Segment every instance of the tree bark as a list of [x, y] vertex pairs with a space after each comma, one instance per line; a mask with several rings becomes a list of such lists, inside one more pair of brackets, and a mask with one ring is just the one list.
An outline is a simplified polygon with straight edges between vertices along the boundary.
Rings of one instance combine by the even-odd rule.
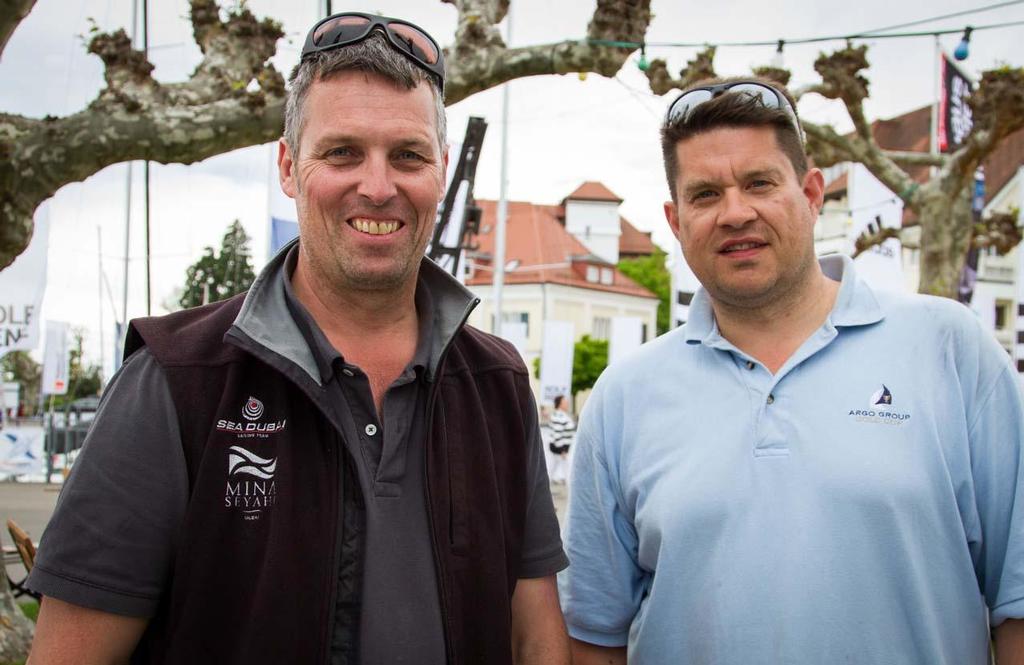
[[24, 662], [27, 658], [32, 639], [34, 627], [32, 623], [23, 613], [15, 600], [5, 577], [0, 582], [0, 665]]
[[0, 0], [0, 54], [4, 50], [14, 30], [17, 26], [28, 14], [36, 3], [36, 0]]
[[921, 251], [919, 292], [956, 299], [958, 285], [971, 239], [971, 226], [961, 221], [971, 219], [972, 215], [969, 193], [964, 189], [954, 194], [930, 187], [922, 191], [919, 209], [921, 232]]
[[[194, 37], [204, 57], [189, 81], [165, 86], [151, 77], [152, 66], [142, 53], [133, 49], [124, 31], [97, 35], [89, 42], [89, 51], [104, 60], [106, 85], [86, 109], [66, 117], [37, 119], [0, 113], [0, 270], [9, 265], [31, 240], [34, 210], [65, 184], [80, 181], [112, 164], [139, 159], [187, 164], [235, 149], [278, 139], [283, 123], [285, 94], [284, 79], [269, 62], [283, 33], [278, 22], [257, 18], [242, 3], [224, 15], [216, 0], [189, 0]], [[508, 49], [496, 27], [508, 11], [509, 0], [441, 0], [455, 5], [459, 12], [456, 40], [447, 50], [446, 103], [452, 104], [472, 94], [515, 78], [543, 74], [591, 71], [610, 76], [617, 72], [634, 48], [620, 46], [622, 42], [641, 42], [651, 18], [649, 0], [598, 0], [585, 40]], [[0, 0], [0, 39], [9, 34], [31, 8], [36, 0]]]

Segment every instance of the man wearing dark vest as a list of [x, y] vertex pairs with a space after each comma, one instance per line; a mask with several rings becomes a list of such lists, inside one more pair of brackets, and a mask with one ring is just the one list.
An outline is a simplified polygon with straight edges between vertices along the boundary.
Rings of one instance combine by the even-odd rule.
[[125, 364], [110, 386], [45, 535], [29, 585], [44, 594], [30, 663], [60, 663], [301, 664], [568, 663], [568, 645], [553, 575], [566, 566], [547, 482], [535, 408], [524, 364], [511, 345], [464, 325], [477, 299], [423, 256], [444, 187], [446, 163], [442, 52], [429, 34], [401, 20], [348, 12], [330, 17], [311, 29], [291, 80], [278, 163], [283, 191], [296, 200], [300, 233], [262, 272], [245, 296], [163, 317], [132, 322]]

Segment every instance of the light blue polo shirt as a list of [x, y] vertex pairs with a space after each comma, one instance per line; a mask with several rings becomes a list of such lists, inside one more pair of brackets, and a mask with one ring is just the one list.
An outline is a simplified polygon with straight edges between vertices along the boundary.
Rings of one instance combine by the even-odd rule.
[[586, 405], [579, 427], [565, 538], [571, 566], [559, 576], [563, 607], [572, 637], [604, 646], [628, 645], [630, 665], [708, 664], [725, 665], [850, 663], [855, 664], [988, 665], [988, 622], [1024, 617], [1024, 465], [1022, 461], [1022, 400], [1017, 375], [1004, 352], [964, 306], [946, 299], [873, 291], [855, 277], [852, 260], [831, 256], [821, 261], [825, 273], [842, 282], [831, 316], [775, 375], [724, 339], [717, 330], [707, 293], [699, 290], [686, 325], [655, 340], [604, 373]]

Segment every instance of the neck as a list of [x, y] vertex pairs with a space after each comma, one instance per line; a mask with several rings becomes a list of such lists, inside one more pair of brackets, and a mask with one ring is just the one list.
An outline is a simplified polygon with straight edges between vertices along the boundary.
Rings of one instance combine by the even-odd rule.
[[358, 353], [360, 347], [376, 347], [384, 341], [410, 337], [414, 345], [417, 334], [417, 315], [415, 305], [415, 282], [396, 290], [348, 290], [333, 288], [331, 284], [323, 284], [317, 277], [300, 259], [292, 276], [292, 284], [296, 297], [306, 308], [331, 343], [349, 359], [353, 352]]
[[786, 297], [758, 307], [740, 307], [712, 299], [712, 305], [720, 333], [735, 346], [760, 361], [774, 375], [810, 335], [820, 328], [832, 310], [839, 288], [839, 283], [825, 276], [815, 263], [817, 269], [801, 288], [795, 290]]

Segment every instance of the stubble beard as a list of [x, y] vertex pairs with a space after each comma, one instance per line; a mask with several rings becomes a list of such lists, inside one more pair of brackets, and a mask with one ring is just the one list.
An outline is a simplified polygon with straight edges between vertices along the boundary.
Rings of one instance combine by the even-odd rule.
[[800, 256], [797, 265], [791, 267], [781, 266], [775, 278], [761, 288], [754, 290], [748, 288], [732, 287], [709, 280], [709, 285], [705, 286], [713, 301], [737, 312], [746, 312], [783, 309], [798, 305], [812, 284], [816, 260], [812, 246]]

